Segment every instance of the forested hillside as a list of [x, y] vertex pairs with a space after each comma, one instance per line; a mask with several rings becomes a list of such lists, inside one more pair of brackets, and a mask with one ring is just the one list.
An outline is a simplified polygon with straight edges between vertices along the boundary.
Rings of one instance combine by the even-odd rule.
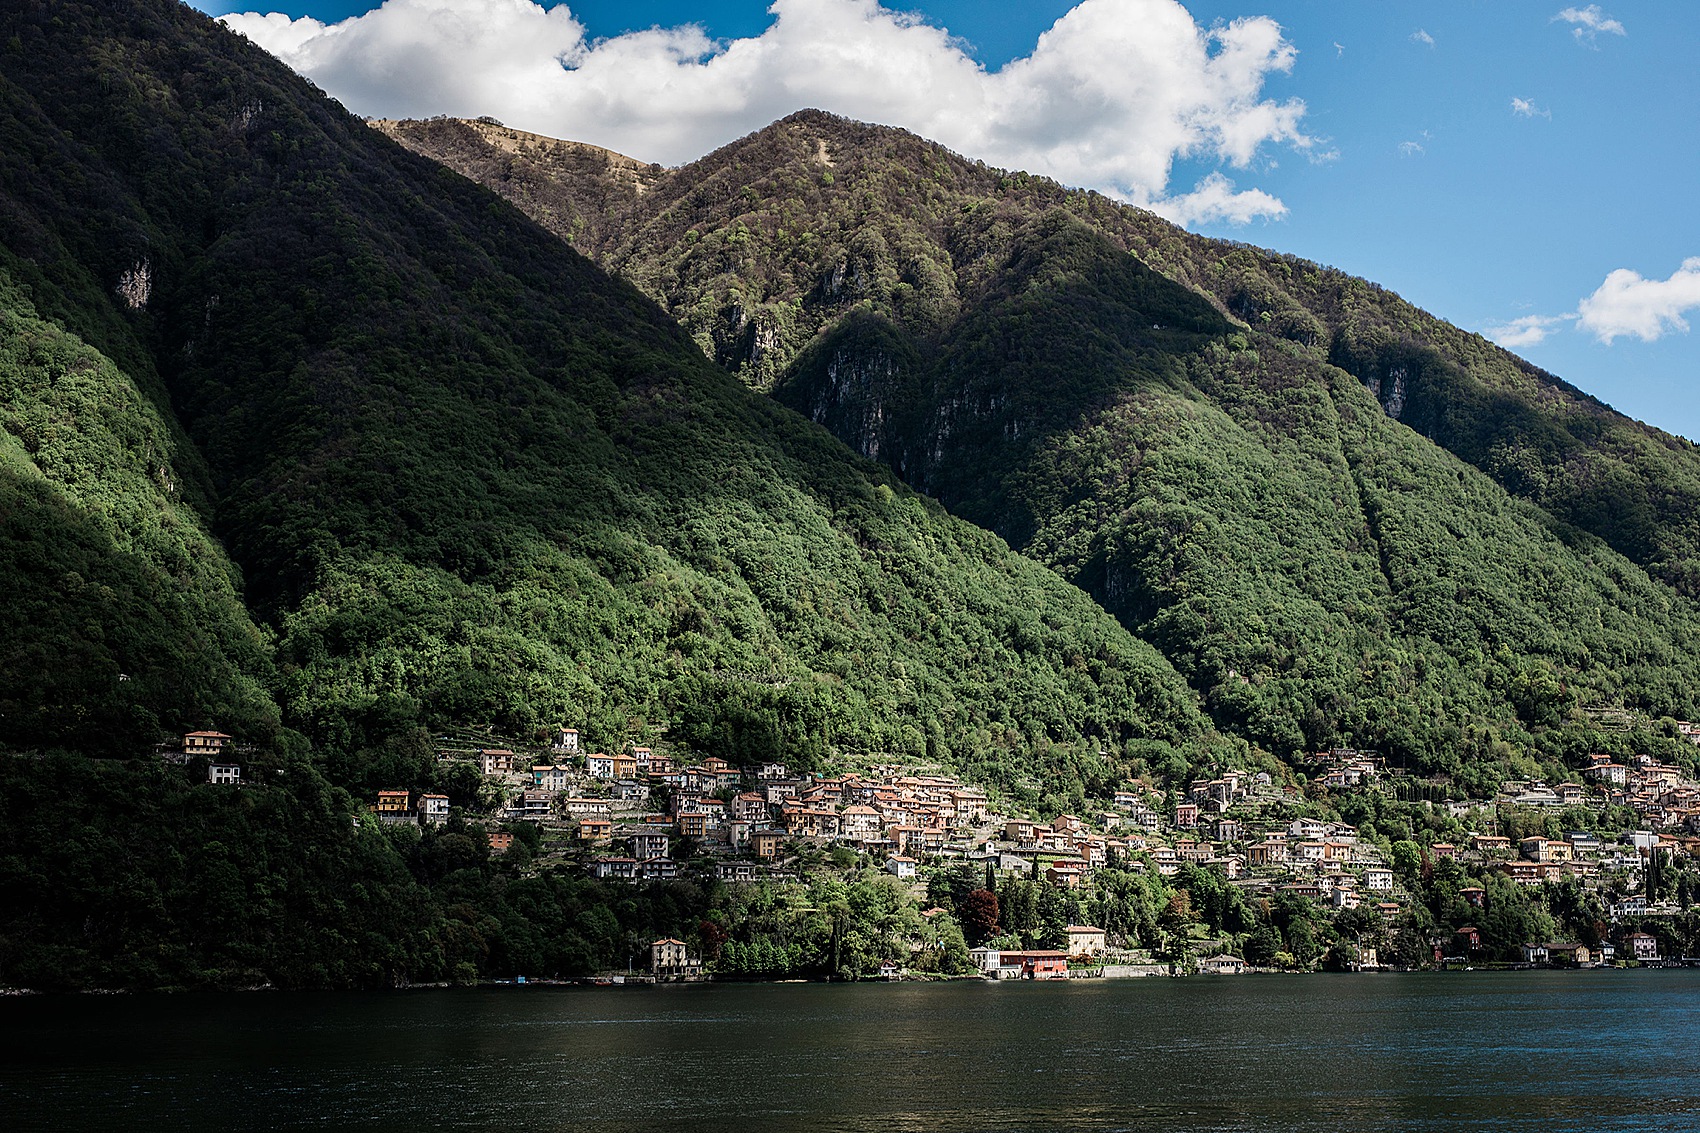
[[[741, 759], [780, 753], [804, 766], [839, 745], [980, 764], [1006, 781], [1044, 764], [1064, 782], [1101, 784], [1120, 772], [1124, 752], [1205, 758], [1207, 725], [1171, 667], [1072, 588], [858, 460], [814, 427], [709, 366], [657, 309], [486, 192], [390, 143], [239, 37], [169, 0], [148, 3], [22, 5], [6, 16], [4, 194], [8, 267], [42, 319], [76, 333], [127, 370], [102, 370], [141, 411], [171, 414], [155, 446], [186, 436], [190, 503], [242, 570], [249, 607], [276, 636], [272, 688], [286, 724], [331, 749], [376, 750], [426, 725], [480, 721], [517, 731], [571, 719], [606, 735], [646, 735], [666, 719], [708, 720], [703, 733], [739, 737]], [[157, 712], [166, 727], [200, 723], [209, 707], [189, 700]], [[130, 424], [80, 417], [84, 429], [101, 438]], [[41, 368], [20, 371], [22, 384], [53, 380]], [[15, 727], [13, 742], [49, 737]]]
[[[493, 870], [480, 832], [460, 827], [411, 843], [349, 821], [358, 797], [382, 785], [431, 785], [470, 806], [477, 792], [435, 764], [431, 731], [475, 727], [523, 737], [568, 722], [610, 746], [665, 737], [695, 754], [814, 767], [842, 750], [938, 761], [1027, 806], [1082, 808], [1131, 774], [1182, 775], [1251, 758], [1244, 744], [1221, 737], [1173, 667], [1077, 589], [709, 362], [663, 312], [489, 192], [385, 139], [249, 43], [176, 1], [24, 2], [0, 7], [0, 828], [0, 980], [41, 986], [350, 985], [520, 970], [580, 971], [610, 962], [630, 932], [679, 931], [708, 898], [684, 884], [664, 910], [608, 912], [609, 892], [563, 875], [521, 884], [526, 859]], [[235, 734], [249, 786], [223, 796], [143, 761], [156, 741], [209, 725]]]
[[1371, 284], [1286, 257], [1193, 236], [1137, 209], [967, 160], [905, 133], [804, 111], [619, 198], [599, 189], [600, 169], [547, 170], [527, 156], [538, 140], [507, 147], [503, 179], [486, 174], [495, 126], [450, 122], [383, 124], [409, 145], [478, 177], [535, 213], [545, 192], [560, 216], [585, 215], [553, 229], [663, 303], [710, 357], [1071, 579], [1169, 657], [1205, 699], [1218, 725], [1293, 760], [1341, 741], [1383, 750], [1412, 766], [1471, 775], [1498, 775], [1517, 751], [1561, 752], [1586, 740], [1565, 731], [1574, 708], [1621, 704], [1654, 714], [1693, 715], [1698, 680], [1693, 576], [1700, 531], [1700, 456], [1693, 445], [1626, 419], [1495, 347], [1420, 312]]

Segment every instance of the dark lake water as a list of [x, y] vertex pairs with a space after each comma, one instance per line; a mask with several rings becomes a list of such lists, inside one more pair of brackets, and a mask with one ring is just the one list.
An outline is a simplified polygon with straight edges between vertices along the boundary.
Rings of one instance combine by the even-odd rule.
[[1037, 984], [695, 986], [662, 988], [421, 990], [378, 995], [40, 998], [0, 1001], [0, 1127], [6, 1130], [419, 1129], [658, 1131], [679, 1130], [919, 1130], [1488, 1131], [1700, 1130], [1700, 971], [1651, 971], [1164, 979]]

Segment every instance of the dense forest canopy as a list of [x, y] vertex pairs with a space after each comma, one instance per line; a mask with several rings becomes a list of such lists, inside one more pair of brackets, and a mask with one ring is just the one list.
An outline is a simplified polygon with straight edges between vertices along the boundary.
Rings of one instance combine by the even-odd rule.
[[803, 111], [683, 168], [620, 180], [621, 160], [550, 161], [552, 143], [481, 122], [381, 123], [385, 132], [491, 186], [665, 306], [708, 356], [1084, 588], [1184, 673], [1221, 728], [1291, 760], [1340, 742], [1378, 749], [1417, 769], [1492, 776], [1578, 706], [1617, 705], [1685, 718], [1696, 711], [1694, 567], [1700, 505], [1700, 455], [1691, 444], [1628, 420], [1492, 345], [1428, 316], [1373, 285], [1303, 261], [1191, 235], [1142, 210], [964, 159], [908, 133]]
[[[243, 39], [174, 0], [15, 0], [0, 11], [0, 977], [53, 986], [352, 986], [606, 965], [637, 937], [691, 923], [745, 974], [853, 972], [924, 936], [944, 968], [963, 959], [954, 921], [927, 921], [862, 861], [801, 879], [784, 906], [690, 882], [626, 891], [529, 866], [534, 845], [497, 855], [475, 824], [400, 836], [361, 816], [361, 798], [401, 782], [475, 805], [480, 786], [435, 760], [435, 733], [527, 736], [566, 722], [610, 747], [664, 741], [690, 754], [819, 770], [850, 753], [947, 767], [1022, 809], [1085, 812], [1132, 779], [1162, 793], [1197, 774], [1253, 765], [1296, 783], [1318, 749], [1351, 742], [1475, 792], [1511, 773], [1557, 775], [1602, 740], [1583, 708], [1696, 716], [1696, 453], [1357, 280], [1260, 251], [1204, 241], [1111, 201], [965, 160], [906, 134], [803, 112], [679, 171], [480, 123], [385, 123], [411, 153]], [[1051, 940], [1059, 918], [1097, 916], [1154, 945], [1169, 888], [1116, 869], [1099, 895], [1062, 899], [1002, 886], [1022, 943]], [[249, 786], [223, 794], [149, 758], [156, 741], [196, 728], [222, 728], [243, 748]], [[1250, 922], [1203, 877], [1187, 879], [1217, 929], [1317, 942], [1287, 914]]]

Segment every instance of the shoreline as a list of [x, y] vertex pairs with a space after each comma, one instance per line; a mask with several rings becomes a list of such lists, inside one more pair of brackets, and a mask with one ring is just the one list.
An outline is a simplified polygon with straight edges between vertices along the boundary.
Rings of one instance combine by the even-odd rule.
[[358, 989], [303, 988], [285, 989], [268, 984], [236, 988], [184, 988], [126, 989], [94, 988], [59, 990], [0, 986], [0, 999], [95, 997], [285, 994], [366, 994], [395, 992], [494, 989], [565, 988], [614, 989], [701, 986], [946, 984], [1012, 984], [1133, 983], [1152, 980], [1231, 980], [1247, 977], [1305, 977], [1451, 975], [1527, 973], [1667, 971], [1700, 968], [1700, 956], [1677, 959], [1613, 965], [1539, 965], [1511, 963], [1405, 969], [1378, 968], [1344, 972], [1255, 969], [1231, 975], [1207, 972], [1155, 974], [1126, 977], [1107, 977], [1097, 974], [1039, 979], [998, 979], [978, 975], [873, 977], [855, 980], [820, 978], [757, 979], [705, 977], [661, 980], [641, 974], [552, 978], [514, 977], [463, 983], [437, 981]]

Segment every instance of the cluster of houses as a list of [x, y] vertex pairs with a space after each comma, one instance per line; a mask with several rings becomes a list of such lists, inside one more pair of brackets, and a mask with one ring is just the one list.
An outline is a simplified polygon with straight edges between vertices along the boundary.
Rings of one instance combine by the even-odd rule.
[[[639, 745], [617, 753], [584, 751], [575, 728], [554, 731], [545, 752], [496, 747], [443, 751], [440, 759], [470, 761], [506, 800], [491, 819], [540, 823], [562, 831], [587, 849], [586, 870], [600, 879], [638, 881], [678, 877], [681, 858], [703, 857], [725, 881], [753, 881], [777, 871], [791, 844], [843, 845], [871, 856], [899, 879], [914, 879], [921, 860], [940, 857], [983, 861], [1001, 870], [1021, 869], [1062, 888], [1081, 886], [1098, 870], [1119, 859], [1173, 877], [1189, 863], [1217, 869], [1232, 883], [1265, 896], [1293, 894], [1344, 910], [1370, 903], [1391, 920], [1404, 906], [1392, 867], [1352, 826], [1311, 818], [1266, 818], [1273, 804], [1299, 801], [1301, 792], [1262, 773], [1234, 772], [1191, 782], [1183, 794], [1165, 799], [1141, 783], [1115, 791], [1112, 808], [1087, 820], [1064, 813], [1046, 823], [994, 809], [985, 792], [950, 777], [888, 766], [835, 775], [793, 774], [780, 762], [743, 769], [713, 757], [692, 764]], [[1432, 843], [1423, 853], [1497, 869], [1522, 886], [1574, 878], [1593, 884], [1636, 875], [1651, 853], [1700, 858], [1700, 784], [1649, 756], [1622, 763], [1597, 754], [1582, 769], [1584, 783], [1511, 782], [1496, 800], [1447, 804], [1454, 815], [1491, 810], [1495, 802], [1536, 806], [1617, 805], [1634, 808], [1646, 827], [1618, 843], [1582, 831], [1512, 840], [1493, 831], [1472, 832], [1462, 844]], [[1075, 925], [1068, 949], [1055, 953], [976, 952], [976, 962], [990, 978], [1052, 978], [1067, 962], [1102, 950], [1102, 932]], [[161, 746], [161, 757], [177, 764], [204, 757], [211, 784], [241, 786], [240, 752], [231, 736], [206, 729]], [[398, 787], [377, 792], [370, 813], [385, 824], [442, 824], [450, 817], [447, 795]], [[1379, 757], [1339, 748], [1320, 756], [1322, 783], [1335, 792], [1374, 789], [1389, 777]], [[1590, 963], [1572, 944], [1530, 944], [1529, 963]], [[1646, 897], [1633, 894], [1610, 905], [1614, 922], [1646, 914]], [[487, 832], [493, 849], [506, 850], [514, 836], [492, 825]], [[1638, 960], [1654, 942], [1631, 935], [1623, 944]], [[1230, 972], [1236, 958], [1218, 955], [1204, 962], [1208, 971]], [[1468, 956], [1472, 947], [1467, 932], [1450, 950]], [[1683, 725], [1685, 735], [1700, 744], [1700, 725]], [[1464, 900], [1481, 904], [1480, 889], [1465, 889]]]
[[[1308, 817], [1279, 822], [1260, 817], [1273, 803], [1296, 801], [1297, 788], [1275, 784], [1266, 773], [1235, 772], [1191, 782], [1183, 797], [1163, 801], [1146, 785], [1132, 784], [1114, 793], [1114, 808], [1087, 821], [1064, 813], [1048, 823], [995, 811], [984, 792], [944, 775], [884, 767], [836, 775], [794, 775], [780, 762], [743, 770], [715, 757], [690, 764], [640, 745], [618, 753], [583, 751], [576, 729], [559, 728], [543, 757], [503, 747], [444, 753], [443, 758], [472, 760], [483, 775], [511, 791], [499, 818], [561, 827], [592, 851], [586, 867], [595, 877], [639, 882], [678, 876], [680, 846], [712, 860], [719, 877], [737, 882], [769, 874], [794, 842], [845, 846], [870, 855], [900, 879], [914, 878], [922, 859], [941, 857], [990, 861], [1000, 869], [1022, 869], [1057, 886], [1077, 887], [1112, 860], [1138, 860], [1171, 877], [1189, 863], [1218, 869], [1230, 881], [1267, 896], [1289, 893], [1345, 910], [1371, 902], [1390, 919], [1401, 910], [1394, 872], [1374, 845], [1360, 840], [1353, 826]], [[1463, 846], [1440, 842], [1424, 848], [1432, 856], [1494, 865], [1520, 885], [1634, 870], [1654, 848], [1700, 856], [1700, 839], [1643, 831], [1624, 846], [1578, 831], [1562, 839], [1528, 838], [1518, 844], [1492, 832], [1473, 833]], [[1627, 768], [1601, 756], [1587, 774], [1650, 817], [1687, 807], [1700, 788], [1650, 759]], [[1335, 790], [1370, 789], [1387, 775], [1379, 757], [1348, 748], [1324, 754], [1323, 781]], [[442, 822], [448, 813], [446, 797], [398, 790], [380, 792], [372, 809], [384, 822]], [[1579, 784], [1511, 783], [1501, 801], [1560, 806], [1570, 799], [1612, 800]], [[1628, 903], [1613, 914], [1635, 915]]]

